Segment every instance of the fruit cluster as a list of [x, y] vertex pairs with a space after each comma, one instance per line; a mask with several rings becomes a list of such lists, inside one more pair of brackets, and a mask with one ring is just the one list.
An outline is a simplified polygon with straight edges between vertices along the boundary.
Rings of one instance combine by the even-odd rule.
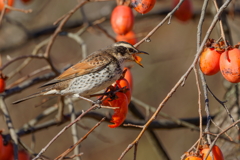
[[[223, 154], [222, 153], [220, 149], [217, 145], [214, 145], [211, 151], [208, 156], [207, 155], [207, 154], [209, 151], [210, 150], [209, 145], [208, 146], [207, 144], [202, 147], [200, 147], [199, 152], [200, 153], [186, 153], [187, 157], [186, 156], [185, 160], [202, 160], [206, 158], [206, 160], [224, 160]], [[205, 157], [207, 156], [207, 158]]]
[[[0, 134], [0, 160], [14, 160], [14, 155], [13, 157], [14, 153], [13, 148], [13, 144], [9, 142], [9, 143], [4, 145], [4, 141], [2, 136]], [[19, 150], [18, 153], [18, 160], [30, 160], [30, 155], [29, 157], [28, 153], [23, 150]]]
[[124, 121], [126, 117], [128, 110], [128, 106], [131, 100], [132, 89], [133, 89], [132, 75], [129, 69], [130, 68], [125, 68], [125, 70], [124, 77], [123, 77], [118, 80], [113, 84], [109, 87], [108, 92], [110, 91], [113, 92], [120, 90], [120, 91], [107, 98], [106, 96], [99, 98], [103, 100], [101, 104], [105, 106], [116, 107], [116, 109], [114, 109], [114, 113], [110, 122], [114, 123], [115, 124], [107, 125], [111, 128], [115, 128], [121, 125]]
[[207, 43], [205, 48], [200, 57], [200, 68], [202, 72], [206, 75], [212, 75], [216, 74], [220, 69], [222, 74], [225, 79], [232, 83], [236, 83], [240, 82], [240, 50], [238, 49], [239, 45], [232, 46], [228, 46], [226, 47], [224, 41], [216, 42], [212, 39], [209, 39]]
[[154, 7], [156, 0], [131, 0], [131, 2], [129, 1], [121, 2], [123, 1], [118, 1], [118, 6], [116, 6], [112, 12], [111, 17], [111, 24], [114, 32], [117, 34], [116, 39], [118, 41], [125, 41], [133, 45], [137, 42], [135, 35], [136, 34], [132, 31], [134, 23], [134, 17], [132, 9], [133, 8], [138, 12], [142, 14], [144, 14], [148, 12]]

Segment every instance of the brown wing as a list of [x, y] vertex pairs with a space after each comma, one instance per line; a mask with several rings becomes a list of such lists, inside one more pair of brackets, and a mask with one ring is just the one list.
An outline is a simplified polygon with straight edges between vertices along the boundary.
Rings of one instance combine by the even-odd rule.
[[48, 82], [41, 86], [42, 87], [48, 86], [56, 83], [71, 79], [82, 75], [87, 74], [91, 72], [95, 72], [102, 69], [112, 61], [112, 57], [107, 55], [97, 54], [93, 55], [86, 58], [85, 60], [78, 63], [71, 67], [65, 71], [60, 75], [54, 79]]

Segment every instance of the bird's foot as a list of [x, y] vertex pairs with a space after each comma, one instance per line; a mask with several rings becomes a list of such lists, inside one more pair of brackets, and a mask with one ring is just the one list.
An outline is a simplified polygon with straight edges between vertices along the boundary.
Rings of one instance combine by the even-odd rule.
[[100, 109], [102, 104], [102, 101], [98, 99], [99, 100], [93, 101], [93, 105], [97, 106], [96, 107], [96, 109]]

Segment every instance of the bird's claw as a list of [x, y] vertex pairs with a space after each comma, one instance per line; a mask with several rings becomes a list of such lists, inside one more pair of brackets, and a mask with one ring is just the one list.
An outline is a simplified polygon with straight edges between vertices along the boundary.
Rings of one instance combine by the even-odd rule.
[[94, 101], [94, 104], [92, 104], [96, 106], [96, 109], [100, 109], [101, 107], [102, 101], [98, 99], [99, 100]]

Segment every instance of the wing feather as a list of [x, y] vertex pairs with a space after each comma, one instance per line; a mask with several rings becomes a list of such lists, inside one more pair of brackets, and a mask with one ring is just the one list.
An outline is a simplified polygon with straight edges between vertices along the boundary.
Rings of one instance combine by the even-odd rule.
[[86, 59], [74, 65], [65, 71], [57, 77], [54, 79], [42, 85], [41, 87], [43, 87], [51, 85], [64, 81], [80, 76], [93, 72], [100, 70], [110, 63], [111, 63], [113, 59], [112, 58], [111, 56], [103, 55], [95, 53], [95, 55], [87, 57]]

